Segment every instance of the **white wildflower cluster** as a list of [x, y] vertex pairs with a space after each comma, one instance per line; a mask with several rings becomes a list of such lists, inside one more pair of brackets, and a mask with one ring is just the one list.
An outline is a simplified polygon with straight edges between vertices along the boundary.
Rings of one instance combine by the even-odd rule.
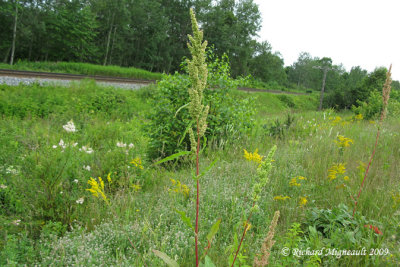
[[66, 145], [62, 139], [60, 139], [60, 141], [58, 145], [64, 149], [66, 148]]
[[77, 200], [76, 201], [77, 204], [83, 204], [84, 200], [83, 196], [82, 198], [80, 198]]
[[83, 147], [78, 150], [81, 151], [82, 151], [88, 154], [92, 154], [94, 151], [93, 149], [87, 146], [81, 146]]
[[[127, 146], [127, 144], [122, 142], [120, 142], [118, 141], [116, 145], [118, 147], [122, 148], [126, 148]], [[134, 144], [132, 143], [131, 142], [128, 146], [128, 149], [130, 149], [134, 148]], [[128, 155], [129, 155], [129, 150], [125, 150], [125, 154]]]
[[13, 222], [10, 222], [14, 225], [18, 226], [20, 224], [21, 220], [20, 219], [16, 219], [18, 220], [14, 220]]
[[75, 147], [79, 144], [75, 142], [68, 144], [67, 144], [62, 140], [64, 139], [60, 139], [60, 140], [58, 144], [59, 145], [55, 145], [51, 146], [55, 149], [58, 147], [60, 147], [62, 150], [63, 153], [65, 148], [66, 149], [69, 145], [71, 147]]
[[71, 120], [65, 125], [63, 125], [64, 130], [68, 132], [75, 132], [77, 131], [75, 126], [72, 120]]
[[88, 171], [91, 171], [91, 167], [89, 165], [85, 166], [84, 164], [83, 169], [84, 169]]
[[18, 169], [14, 168], [15, 167], [11, 165], [6, 168], [6, 172], [7, 174], [18, 175], [19, 173]]
[[117, 147], [124, 148], [127, 146], [126, 143], [121, 142], [117, 142], [116, 146], [117, 144]]
[[5, 184], [0, 184], [0, 189], [5, 189], [9, 186], [3, 185]]
[[[57, 266], [138, 266], [138, 262], [139, 254], [130, 244], [127, 239], [127, 235], [135, 242], [135, 238], [140, 231], [145, 227], [143, 223], [140, 226], [138, 223], [125, 225], [121, 227], [120, 223], [106, 222], [99, 225], [93, 230], [82, 235], [82, 230], [79, 226], [71, 232], [67, 232], [65, 236], [50, 242], [46, 240], [41, 240], [43, 246], [48, 249], [41, 251], [41, 262], [36, 265], [46, 265]], [[149, 241], [151, 248], [157, 248], [157, 244]], [[80, 205], [81, 200], [79, 198], [76, 202]], [[120, 257], [115, 257], [116, 251]]]

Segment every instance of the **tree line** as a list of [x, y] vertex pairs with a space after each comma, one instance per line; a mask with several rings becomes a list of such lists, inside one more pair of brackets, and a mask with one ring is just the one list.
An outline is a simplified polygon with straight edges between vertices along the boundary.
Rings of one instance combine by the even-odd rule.
[[[106, 65], [132, 66], [155, 72], [172, 73], [181, 69], [182, 59], [188, 56], [186, 45], [188, 40], [186, 35], [191, 31], [189, 9], [194, 8], [200, 25], [204, 32], [205, 38], [213, 48], [216, 55], [221, 56], [226, 53], [229, 59], [233, 77], [251, 75], [262, 82], [290, 87], [320, 90], [323, 73], [314, 66], [328, 66], [334, 70], [328, 73], [326, 81], [327, 105], [342, 108], [349, 108], [367, 94], [366, 89], [374, 85], [374, 79], [381, 81], [384, 70], [379, 68], [371, 74], [359, 67], [354, 67], [347, 73], [342, 65], [333, 65], [330, 58], [316, 58], [305, 52], [300, 54], [298, 60], [290, 66], [285, 67], [283, 59], [279, 52], [274, 52], [270, 43], [256, 40], [257, 34], [261, 27], [261, 15], [257, 4], [250, 0], [0, 0], [0, 60], [9, 63], [17, 60], [40, 61], [62, 61], [85, 62]], [[400, 85], [395, 82], [395, 88]]]
[[[283, 61], [281, 57], [272, 53], [270, 45], [266, 42], [261, 43], [254, 40], [261, 26], [261, 16], [257, 5], [251, 0], [223, 0], [219, 1], [207, 0], [21, 0], [7, 1], [1, 0], [0, 5], [0, 55], [4, 62], [8, 62], [12, 59], [34, 61], [70, 61], [87, 62], [108, 65], [132, 66], [158, 72], [170, 73], [180, 69], [182, 58], [189, 55], [186, 48], [187, 35], [190, 31], [190, 19], [188, 10], [193, 7], [197, 14], [199, 22], [205, 33], [205, 38], [212, 45], [217, 55], [227, 54], [230, 59], [233, 76], [253, 74], [258, 75], [257, 65], [265, 58], [276, 68], [271, 68], [268, 74], [262, 73], [260, 77], [264, 79], [269, 78], [279, 79], [284, 76]], [[13, 43], [15, 48], [13, 53]]]

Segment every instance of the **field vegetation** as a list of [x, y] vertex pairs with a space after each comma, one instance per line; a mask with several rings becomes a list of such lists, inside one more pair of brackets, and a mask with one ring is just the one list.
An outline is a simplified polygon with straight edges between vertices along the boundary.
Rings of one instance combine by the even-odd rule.
[[[174, 128], [178, 120], [184, 120], [187, 108], [177, 112], [176, 106], [181, 105], [179, 95], [187, 97], [186, 77], [178, 75], [166, 77], [160, 84], [136, 91], [129, 91], [97, 86], [94, 82], [86, 81], [67, 87], [31, 85], [0, 86], [1, 135], [0, 199], [1, 265], [81, 265], [162, 266], [163, 262], [152, 250], [162, 251], [182, 266], [194, 266], [194, 234], [181, 218], [195, 218], [196, 187], [192, 177], [193, 164], [190, 159], [154, 165], [155, 161], [191, 147], [183, 135], [186, 127]], [[315, 96], [278, 95], [238, 92], [229, 87], [236, 82], [224, 70], [224, 64], [218, 64], [209, 76], [210, 84], [219, 82], [226, 89], [205, 89], [205, 101], [210, 104], [209, 126], [200, 156], [200, 171], [216, 160], [215, 165], [201, 178], [199, 230], [199, 249], [201, 256], [208, 243], [206, 235], [220, 218], [219, 230], [214, 237], [207, 255], [207, 262], [220, 266], [228, 265], [242, 234], [251, 204], [249, 199], [257, 174], [256, 154], [263, 160], [273, 146], [277, 146], [268, 183], [260, 195], [258, 213], [251, 217], [235, 266], [252, 265], [255, 256], [259, 254], [275, 211], [280, 211], [269, 261], [272, 266], [303, 265], [315, 266], [350, 265], [377, 265], [396, 266], [400, 260], [399, 249], [399, 221], [400, 189], [398, 180], [400, 151], [398, 147], [400, 126], [396, 110], [389, 107], [389, 117], [379, 126], [376, 116], [365, 120], [365, 113], [346, 112], [337, 114], [334, 110], [315, 112], [318, 102]], [[280, 253], [284, 247], [304, 249], [366, 249], [372, 256], [284, 256]], [[361, 195], [356, 214], [352, 217], [353, 199], [357, 193], [374, 144], [378, 126], [381, 134], [376, 153]], [[240, 103], [242, 111], [237, 111], [234, 102]]]
[[[192, 12], [193, 36], [189, 37], [191, 57], [182, 63], [183, 74], [164, 75], [159, 83], [134, 92], [96, 85], [93, 81], [83, 81], [67, 87], [34, 84], [14, 86], [0, 85], [0, 211], [0, 265], [104, 266], [266, 266], [398, 266], [400, 259], [400, 184], [398, 180], [400, 151], [399, 92], [389, 90], [390, 70], [381, 69], [365, 76], [355, 93], [366, 96], [350, 109], [340, 112], [330, 108], [317, 112], [318, 100], [316, 95], [277, 95], [241, 92], [234, 89], [244, 80], [231, 78], [228, 57], [206, 53], [206, 44]], [[345, 249], [349, 253], [365, 253], [361, 255], [342, 255]]]

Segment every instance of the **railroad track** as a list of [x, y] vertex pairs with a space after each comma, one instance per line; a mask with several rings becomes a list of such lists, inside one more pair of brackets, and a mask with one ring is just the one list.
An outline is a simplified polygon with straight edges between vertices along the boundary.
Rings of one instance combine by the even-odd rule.
[[[69, 74], [63, 73], [39, 72], [35, 71], [27, 71], [4, 69], [0, 69], [0, 76], [6, 76], [26, 78], [41, 78], [45, 79], [66, 80], [78, 80], [87, 79], [87, 78], [102, 82], [118, 83], [135, 84], [151, 84], [156, 83], [156, 80], [150, 80], [138, 79], [119, 77], [103, 76], [93, 75]], [[251, 92], [263, 92], [275, 94], [284, 94], [303, 95], [307, 95], [307, 93], [292, 92], [275, 90], [259, 89], [243, 87], [238, 87], [237, 89], [242, 91]]]
[[40, 78], [60, 80], [80, 80], [90, 78], [88, 79], [93, 79], [97, 81], [106, 82], [118, 83], [141, 84], [149, 84], [157, 82], [154, 80], [134, 79], [130, 78], [116, 77], [92, 75], [69, 74], [63, 73], [54, 73], [46, 72], [28, 71], [14, 70], [4, 69], [0, 69], [0, 76], [22, 77], [23, 78]]

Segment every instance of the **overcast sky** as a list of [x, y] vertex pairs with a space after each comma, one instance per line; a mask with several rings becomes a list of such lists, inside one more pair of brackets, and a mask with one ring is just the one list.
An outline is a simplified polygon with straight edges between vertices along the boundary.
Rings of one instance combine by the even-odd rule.
[[335, 65], [342, 63], [348, 72], [354, 66], [360, 66], [370, 72], [380, 65], [388, 68], [392, 62], [392, 78], [400, 81], [400, 0], [273, 0], [254, 0], [259, 6], [262, 17], [262, 28], [259, 34], [259, 41], [267, 40], [272, 45], [273, 51], [279, 51], [284, 58], [285, 66], [290, 65], [297, 60], [300, 52], [308, 52], [314, 57], [330, 57]]

